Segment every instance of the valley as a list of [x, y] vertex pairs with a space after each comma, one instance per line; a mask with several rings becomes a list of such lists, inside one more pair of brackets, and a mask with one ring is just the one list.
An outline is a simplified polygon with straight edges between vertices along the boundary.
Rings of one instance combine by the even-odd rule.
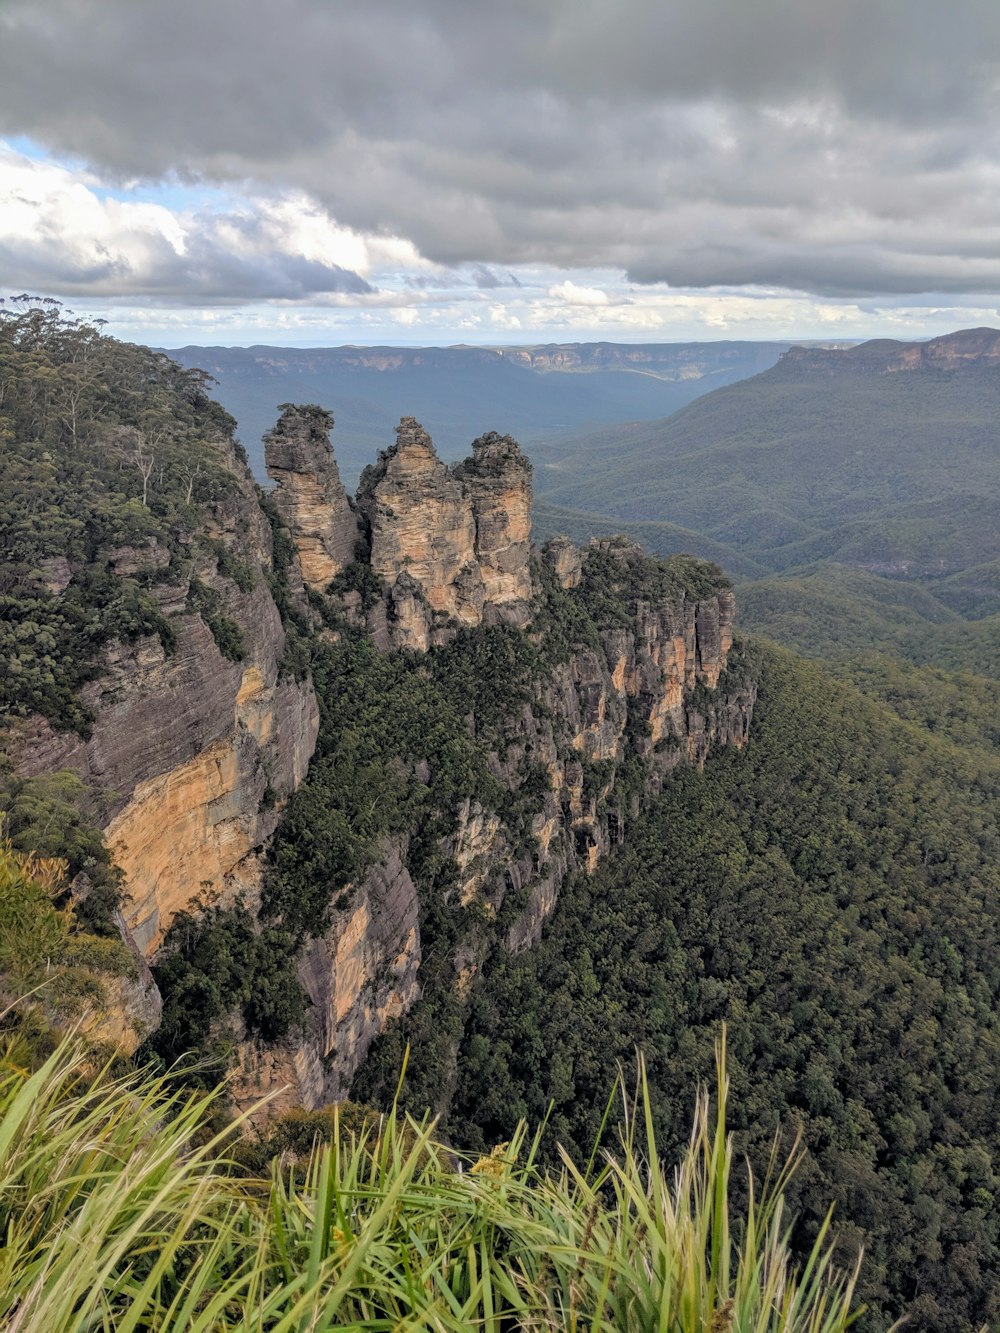
[[[450, 464], [416, 418], [406, 414], [350, 490], [340, 474], [331, 412], [287, 402], [261, 442], [271, 488], [261, 489], [203, 375], [41, 308], [0, 323], [7, 376], [3, 577], [3, 852], [17, 912], [0, 912], [4, 1041], [27, 1068], [41, 1067], [62, 1032], [80, 1023], [108, 1057], [208, 1091], [227, 1078], [219, 1115], [248, 1114], [257, 1144], [323, 1120], [333, 1103], [365, 1119], [396, 1105], [420, 1123], [429, 1114], [447, 1151], [488, 1157], [523, 1124], [547, 1126], [533, 1151], [541, 1169], [613, 1151], [624, 1091], [614, 1081], [640, 1051], [648, 1080], [650, 1130], [669, 1159], [685, 1151], [695, 1087], [712, 1079], [715, 1045], [727, 1025], [731, 1130], [761, 1179], [775, 1134], [786, 1150], [800, 1133], [804, 1161], [784, 1192], [797, 1217], [791, 1251], [806, 1255], [836, 1203], [833, 1262], [849, 1269], [861, 1247], [865, 1330], [909, 1312], [920, 1326], [957, 1330], [995, 1318], [1000, 1239], [996, 1094], [1000, 878], [999, 674], [987, 527], [971, 528], [933, 564], [899, 570], [900, 545], [870, 568], [874, 536], [904, 486], [966, 517], [992, 495], [997, 465], [983, 422], [995, 385], [985, 337], [965, 341], [969, 364], [898, 372], [931, 379], [876, 391], [888, 356], [819, 350], [700, 399], [662, 427], [637, 426], [566, 451], [556, 472], [579, 468], [572, 492], [553, 488], [552, 444], [528, 454], [511, 436], [486, 429]], [[856, 450], [832, 456], [832, 405], [857, 391], [851, 430], [867, 419], [879, 458], [866, 465], [872, 512], [857, 550], [791, 564], [804, 526], [858, 519]], [[730, 436], [696, 450], [676, 444], [726, 419]], [[947, 420], [953, 465], [941, 470], [933, 433]], [[800, 471], [829, 469], [811, 491]], [[750, 1207], [736, 1172], [733, 1206]]]

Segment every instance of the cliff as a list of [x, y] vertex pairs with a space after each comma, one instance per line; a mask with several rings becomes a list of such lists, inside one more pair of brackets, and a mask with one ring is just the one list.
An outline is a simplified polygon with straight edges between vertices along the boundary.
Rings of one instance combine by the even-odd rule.
[[[52, 394], [76, 386], [75, 341], [91, 337], [44, 311], [0, 327], [17, 374], [9, 398], [14, 446], [0, 457], [0, 479], [18, 509], [2, 559], [6, 618], [0, 632], [11, 668], [0, 682], [5, 751], [0, 769], [20, 781], [71, 772], [122, 876], [120, 912], [93, 909], [94, 929], [120, 932], [136, 955], [137, 988], [113, 1001], [96, 1024], [125, 1046], [158, 1020], [159, 1002], [144, 961], [164, 988], [162, 1025], [152, 1042], [164, 1059], [219, 1044], [236, 1053], [238, 1095], [287, 1083], [285, 1098], [311, 1105], [344, 1095], [371, 1047], [435, 991], [462, 1005], [490, 951], [529, 946], [566, 883], [593, 870], [676, 763], [701, 763], [713, 744], [743, 743], [753, 704], [753, 682], [727, 674], [734, 602], [719, 569], [681, 558], [659, 563], [621, 539], [577, 550], [561, 539], [540, 553], [530, 546], [531, 468], [513, 438], [485, 433], [462, 463], [445, 466], [421, 425], [406, 417], [351, 499], [341, 484], [323, 408], [287, 406], [265, 442], [275, 493], [266, 501], [254, 487], [228, 417], [206, 396], [203, 379], [154, 354], [95, 336], [88, 352], [100, 365], [90, 417], [41, 416], [31, 387], [40, 345], [49, 348]], [[83, 911], [87, 855], [57, 845], [52, 854], [76, 858], [75, 900]], [[25, 839], [38, 832], [29, 812], [20, 823]]]
[[[657, 562], [625, 539], [597, 542], [580, 551], [560, 537], [539, 554], [530, 545], [531, 470], [514, 440], [491, 432], [475, 441], [469, 459], [446, 467], [420, 423], [404, 417], [395, 442], [363, 473], [354, 509], [362, 522], [355, 557], [308, 607], [320, 643], [344, 645], [327, 664], [321, 755], [342, 746], [365, 776], [366, 800], [330, 779], [324, 758], [303, 793], [323, 822], [342, 804], [347, 825], [369, 820], [384, 805], [428, 811], [385, 822], [382, 842], [358, 878], [333, 878], [327, 886], [325, 914], [316, 913], [298, 966], [299, 981], [310, 1002], [304, 1025], [276, 1044], [242, 1034], [237, 1087], [241, 1100], [285, 1082], [284, 1101], [314, 1106], [345, 1095], [374, 1040], [417, 1005], [428, 986], [465, 998], [491, 948], [529, 948], [573, 874], [589, 874], [626, 835], [629, 822], [678, 762], [701, 764], [714, 744], [743, 745], [756, 695], [752, 680], [725, 680], [732, 640], [733, 596], [719, 571], [694, 561]], [[391, 725], [378, 743], [345, 712], [391, 714], [408, 709], [409, 680], [434, 681], [423, 724], [401, 736]], [[449, 768], [461, 759], [433, 753], [423, 732], [443, 725], [466, 737], [486, 767], [455, 785]], [[361, 635], [381, 653], [410, 650], [369, 694], [359, 676], [371, 660], [346, 648]], [[311, 511], [310, 530], [331, 530], [347, 511], [337, 482], [330, 512]], [[315, 892], [315, 870], [303, 868], [290, 899]], [[308, 535], [303, 526], [288, 529], [298, 557], [297, 582]], [[301, 494], [308, 482], [285, 468], [280, 489]], [[336, 465], [327, 440], [316, 447], [328, 479]], [[448, 903], [447, 943], [442, 943], [438, 899]], [[301, 511], [278, 500], [288, 524], [299, 524]], [[281, 862], [299, 860], [297, 848], [285, 848]]]
[[780, 357], [777, 369], [778, 375], [859, 375], [872, 376], [904, 373], [974, 371], [995, 369], [1000, 361], [1000, 331], [986, 327], [958, 331], [925, 341], [906, 343], [888, 339], [873, 340], [848, 348], [824, 348], [792, 347]]
[[451, 469], [438, 459], [431, 438], [413, 418], [402, 419], [395, 443], [361, 475], [357, 501], [369, 529], [370, 567], [385, 588], [387, 645], [424, 650], [447, 639], [455, 628], [502, 622], [524, 627], [530, 617], [532, 588], [529, 564], [531, 488], [531, 468], [514, 440], [492, 433], [474, 442], [471, 458]]
[[358, 522], [347, 497], [329, 444], [329, 432], [334, 424], [332, 415], [320, 408], [286, 405], [275, 427], [264, 438], [266, 470], [276, 485], [274, 496], [278, 511], [295, 544], [302, 580], [307, 588], [322, 591], [353, 559], [359, 533]]
[[[290, 794], [304, 777], [316, 739], [318, 712], [311, 686], [280, 676], [286, 633], [264, 577], [271, 564], [271, 532], [246, 469], [228, 447], [221, 456], [235, 484], [230, 496], [206, 506], [201, 529], [181, 551], [173, 554], [156, 545], [95, 552], [94, 559], [143, 579], [172, 635], [169, 652], [158, 634], [109, 642], [102, 653], [99, 672], [79, 693], [93, 717], [89, 738], [58, 730], [38, 714], [17, 728], [12, 746], [16, 770], [27, 776], [62, 770], [77, 772], [92, 791], [108, 845], [125, 878], [124, 920], [131, 937], [147, 957], [155, 953], [174, 915], [196, 901], [228, 903], [259, 886], [262, 848], [275, 829]], [[223, 617], [240, 632], [239, 661], [222, 652], [206, 616], [218, 625]], [[204, 615], [193, 603], [208, 601]], [[236, 570], [242, 587], [225, 570]]]

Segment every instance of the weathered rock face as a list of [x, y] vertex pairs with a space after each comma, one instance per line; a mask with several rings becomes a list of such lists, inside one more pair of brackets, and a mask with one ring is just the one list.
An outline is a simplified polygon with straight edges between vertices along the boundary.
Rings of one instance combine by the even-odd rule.
[[[552, 542], [543, 554], [560, 586], [568, 587], [584, 616], [591, 604], [615, 607], [603, 630], [533, 680], [532, 695], [504, 722], [502, 744], [478, 736], [475, 712], [467, 719], [472, 737], [483, 744], [488, 766], [522, 813], [514, 819], [469, 797], [461, 801], [441, 850], [456, 872], [448, 892], [456, 910], [479, 907], [465, 918], [475, 924], [451, 946], [449, 984], [466, 996], [493, 941], [513, 952], [535, 944], [570, 875], [593, 873], [602, 858], [622, 841], [642, 802], [678, 763], [702, 763], [713, 744], [743, 744], [754, 704], [754, 686], [725, 679], [734, 606], [730, 590], [709, 577], [702, 597], [649, 560], [637, 545], [618, 539], [577, 551], [567, 542]], [[430, 442], [415, 423], [404, 423], [397, 448], [385, 455], [361, 489], [361, 507], [371, 525], [372, 560], [383, 588], [387, 585], [408, 647], [425, 647], [438, 630], [426, 617], [431, 597], [451, 616], [464, 605], [455, 594], [470, 551], [479, 574], [483, 609], [512, 610], [518, 624], [540, 610], [520, 572], [527, 514], [518, 508], [528, 483], [511, 442], [495, 436], [478, 441], [471, 461], [452, 474], [435, 457]], [[329, 885], [333, 922], [325, 934], [306, 943], [299, 974], [312, 1004], [302, 1031], [273, 1046], [243, 1042], [237, 1090], [241, 1105], [278, 1086], [285, 1088], [275, 1106], [317, 1106], [346, 1093], [373, 1040], [419, 999], [421, 950], [419, 894], [408, 872], [406, 841], [397, 840], [360, 886]], [[629, 755], [642, 758], [640, 783], [620, 781]], [[428, 762], [411, 758], [419, 781], [433, 789], [435, 776]], [[628, 591], [650, 585], [646, 598]], [[524, 784], [535, 793], [523, 804]], [[498, 601], [485, 602], [488, 586]], [[513, 496], [507, 517], [504, 496]]]
[[101, 979], [105, 1003], [85, 1014], [80, 1024], [81, 1031], [129, 1056], [133, 1054], [144, 1039], [158, 1028], [162, 1014], [162, 1000], [148, 964], [130, 937], [123, 918], [117, 923], [134, 957], [135, 973], [130, 976], [107, 976]]
[[531, 467], [513, 438], [492, 432], [474, 441], [472, 457], [456, 469], [471, 505], [475, 526], [475, 555], [484, 585], [484, 617], [487, 623], [503, 622], [523, 627], [530, 621], [532, 586], [530, 566], [531, 500]]
[[424, 650], [431, 645], [434, 629], [451, 620], [467, 627], [481, 623], [484, 601], [484, 583], [474, 554], [475, 528], [471, 507], [460, 483], [437, 457], [430, 437], [413, 418], [404, 418], [397, 430], [397, 442], [381, 455], [377, 464], [363, 472], [357, 501], [371, 528], [371, 568], [387, 589], [394, 644]]
[[[742, 745], [747, 737], [756, 693], [753, 683], [736, 683], [719, 690], [732, 642], [733, 596], [725, 587], [701, 600], [668, 596], [655, 603], [638, 601], [632, 623], [619, 623], [602, 633], [601, 649], [580, 648], [541, 685], [536, 702], [512, 720], [504, 756], [490, 756], [495, 774], [515, 791], [528, 760], [545, 768], [549, 785], [531, 830], [537, 848], [531, 857], [512, 856], [499, 828], [486, 847], [477, 846], [476, 877], [469, 877], [457, 844], [454, 855], [464, 874], [463, 891], [467, 899], [479, 892], [495, 911], [508, 890], [525, 890], [529, 901], [506, 937], [509, 948], [517, 950], [536, 941], [567, 874], [577, 869], [591, 874], [605, 854], [623, 839], [629, 819], [638, 812], [637, 794], [617, 791], [617, 772], [630, 751], [645, 759], [647, 793], [656, 790], [668, 772], [680, 762], [702, 764], [714, 744]], [[619, 539], [590, 545], [625, 566], [642, 552], [632, 544]]]
[[331, 925], [324, 935], [309, 941], [300, 960], [299, 975], [311, 1003], [303, 1032], [270, 1048], [254, 1041], [242, 1043], [234, 1093], [239, 1105], [249, 1104], [266, 1091], [288, 1085], [274, 1109], [295, 1105], [318, 1106], [345, 1096], [352, 1078], [374, 1040], [390, 1020], [404, 1014], [419, 996], [418, 973], [421, 957], [417, 892], [403, 861], [405, 845], [388, 844], [382, 861], [370, 870], [360, 887], [347, 886], [337, 892], [350, 900], [348, 907], [333, 910]]
[[582, 552], [566, 535], [556, 534], [548, 541], [544, 552], [546, 560], [552, 568], [560, 587], [564, 590], [569, 590], [579, 585], [582, 575]]
[[[305, 774], [318, 730], [318, 711], [311, 684], [282, 679], [279, 668], [286, 636], [263, 574], [270, 562], [271, 533], [245, 469], [232, 454], [229, 461], [239, 485], [231, 496], [210, 508], [202, 535], [209, 544], [193, 547], [190, 564], [174, 571], [158, 547], [112, 552], [115, 560], [153, 580], [149, 589], [176, 635], [176, 646], [168, 654], [157, 636], [107, 647], [102, 675], [81, 692], [96, 718], [90, 739], [54, 731], [40, 718], [19, 734], [14, 761], [25, 776], [71, 768], [97, 793], [107, 843], [126, 878], [125, 922], [132, 937], [147, 957], [156, 950], [174, 915], [197, 901], [227, 903], [259, 881], [261, 848], [278, 823], [284, 803]], [[240, 629], [244, 657], [234, 662], [222, 654], [204, 617], [193, 609], [189, 595], [193, 579], [217, 599], [220, 610]], [[242, 588], [221, 572], [224, 554], [253, 572], [252, 585]]]
[[397, 430], [397, 442], [361, 475], [357, 503], [370, 528], [371, 568], [385, 588], [388, 643], [423, 651], [453, 635], [456, 626], [470, 627], [499, 621], [525, 626], [530, 616], [531, 583], [530, 562], [531, 467], [513, 440], [493, 433], [474, 442], [472, 458], [451, 470], [437, 458], [431, 438], [413, 418], [404, 418]]
[[295, 545], [303, 582], [311, 589], [322, 591], [353, 559], [359, 535], [359, 523], [342, 484], [328, 437], [334, 418], [319, 408], [286, 406], [275, 428], [265, 437], [265, 458], [268, 475], [277, 483], [273, 498]]
[[781, 372], [808, 375], [839, 376], [849, 374], [872, 376], [932, 370], [950, 372], [994, 368], [1000, 360], [1000, 336], [995, 329], [982, 327], [959, 331], [923, 342], [907, 343], [889, 339], [877, 339], [856, 346], [837, 349], [794, 347], [782, 355], [779, 364]]

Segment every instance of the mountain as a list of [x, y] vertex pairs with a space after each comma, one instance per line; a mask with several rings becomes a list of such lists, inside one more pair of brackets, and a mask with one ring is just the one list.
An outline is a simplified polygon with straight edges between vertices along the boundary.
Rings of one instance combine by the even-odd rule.
[[335, 413], [339, 465], [346, 483], [353, 486], [364, 466], [385, 443], [400, 416], [413, 415], [428, 423], [444, 460], [463, 457], [470, 440], [500, 425], [527, 443], [606, 422], [662, 416], [715, 387], [755, 374], [773, 364], [789, 343], [725, 342], [629, 345], [611, 343], [439, 348], [358, 347], [295, 349], [268, 347], [233, 348], [188, 346], [168, 353], [179, 364], [208, 371], [218, 382], [213, 392], [235, 418], [257, 480], [266, 480], [261, 441], [284, 401], [313, 402]]
[[1000, 557], [1000, 416], [1000, 332], [975, 328], [916, 345], [881, 340], [846, 349], [790, 349], [769, 371], [706, 395], [665, 421], [607, 428], [536, 453], [538, 488], [545, 502], [621, 521], [673, 523], [730, 548], [771, 572], [788, 571], [823, 559], [879, 575], [919, 580], [955, 608], [995, 597], [988, 567]]
[[[286, 406], [265, 442], [274, 491], [259, 493], [233, 436], [234, 421], [206, 395], [203, 376], [144, 349], [127, 347], [45, 307], [0, 320], [4, 377], [2, 641], [0, 801], [17, 851], [65, 859], [60, 904], [95, 936], [86, 957], [129, 972], [142, 992], [124, 1002], [109, 978], [87, 978], [129, 1051], [146, 1029], [147, 1051], [169, 1062], [197, 1051], [233, 1064], [236, 1100], [284, 1087], [284, 1100], [315, 1107], [343, 1094], [374, 1037], [418, 999], [422, 964], [444, 952], [471, 982], [485, 950], [529, 946], [571, 875], [592, 868], [624, 835], [633, 814], [680, 763], [700, 763], [712, 745], [743, 743], [753, 708], [753, 681], [728, 671], [733, 605], [728, 581], [716, 566], [684, 558], [660, 563], [622, 539], [579, 551], [564, 539], [539, 552], [530, 542], [531, 467], [512, 437], [488, 433], [452, 468], [438, 458], [429, 435], [409, 416], [348, 496], [330, 448], [330, 415], [318, 406]], [[64, 1007], [79, 1008], [81, 991], [66, 963]], [[54, 1000], [35, 1017], [62, 1021]]]
[[[655, 559], [626, 537], [531, 539], [533, 465], [513, 438], [488, 430], [451, 466], [409, 415], [349, 490], [331, 449], [329, 411], [286, 403], [264, 442], [273, 489], [255, 487], [229, 418], [197, 373], [42, 308], [0, 317], [0, 534], [0, 809], [0, 1044], [17, 1071], [43, 1064], [59, 1031], [79, 1023], [104, 1055], [166, 1070], [181, 1094], [228, 1074], [216, 1116], [254, 1106], [256, 1161], [284, 1188], [288, 1146], [330, 1132], [324, 1107], [351, 1092], [371, 1125], [394, 1101], [408, 1047], [402, 1107], [435, 1114], [444, 1141], [495, 1162], [522, 1118], [552, 1117], [533, 1152], [556, 1171], [561, 1141], [584, 1163], [616, 1148], [607, 1098], [638, 1047], [648, 1069], [650, 1126], [671, 1158], [688, 1132], [691, 1102], [726, 1022], [734, 1091], [734, 1151], [766, 1174], [771, 1140], [803, 1145], [789, 1244], [805, 1257], [834, 1198], [837, 1256], [852, 1265], [861, 1245], [865, 1333], [909, 1315], [913, 1327], [957, 1332], [1000, 1317], [1000, 1151], [995, 1073], [1000, 1055], [1000, 790], [996, 616], [965, 621], [941, 589], [989, 600], [990, 561], [929, 583], [822, 562], [747, 587], [754, 614], [835, 663], [812, 662], [733, 632], [736, 597], [719, 565], [684, 554]], [[856, 357], [852, 383], [978, 384], [987, 365], [872, 372]], [[684, 504], [710, 508], [721, 471], [687, 476]], [[791, 359], [788, 383], [842, 384]]]

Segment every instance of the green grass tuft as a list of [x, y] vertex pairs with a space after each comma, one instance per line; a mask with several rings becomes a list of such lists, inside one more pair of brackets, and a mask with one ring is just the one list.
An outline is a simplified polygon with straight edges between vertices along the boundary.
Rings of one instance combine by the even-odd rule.
[[257, 1330], [286, 1333], [339, 1329], [532, 1330], [797, 1330], [830, 1333], [849, 1327], [855, 1275], [835, 1271], [827, 1222], [801, 1271], [792, 1266], [782, 1192], [796, 1159], [774, 1169], [760, 1196], [751, 1187], [747, 1212], [733, 1217], [728, 1200], [733, 1148], [726, 1129], [725, 1055], [720, 1047], [715, 1114], [705, 1092], [698, 1097], [690, 1146], [672, 1174], [657, 1161], [649, 1088], [641, 1064], [635, 1094], [626, 1096], [619, 1151], [580, 1168], [564, 1153], [560, 1168], [542, 1171], [536, 1163], [540, 1137], [520, 1125], [511, 1141], [464, 1168], [435, 1138], [433, 1123], [406, 1121], [395, 1112], [349, 1131], [334, 1113], [329, 1143], [317, 1144], [301, 1170], [276, 1160], [269, 1181], [247, 1180], [226, 1157], [240, 1125], [213, 1136], [207, 1129], [219, 1091], [190, 1096], [147, 1074], [114, 1077], [109, 1067], [95, 1071], [82, 1047], [69, 1040], [33, 1074], [0, 1062], [0, 1269], [0, 1326], [13, 1333], [97, 1330], [211, 1333]]

